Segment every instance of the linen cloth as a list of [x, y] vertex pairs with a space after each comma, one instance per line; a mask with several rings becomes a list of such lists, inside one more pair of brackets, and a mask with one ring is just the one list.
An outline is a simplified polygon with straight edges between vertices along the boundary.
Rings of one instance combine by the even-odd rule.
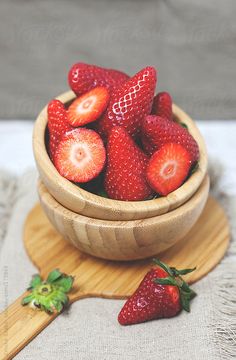
[[[188, 359], [199, 360], [210, 359], [236, 359], [236, 334], [235, 253], [235, 245], [231, 246], [228, 257], [210, 274], [204, 279], [193, 286], [198, 293], [198, 297], [193, 300], [191, 314], [182, 313], [179, 317], [167, 320], [160, 320], [127, 328], [118, 325], [116, 317], [123, 303], [119, 300], [85, 299], [73, 304], [69, 311], [61, 315], [20, 353], [15, 358], [20, 359], [72, 359], [93, 360], [134, 359], [151, 360], [160, 357], [165, 360]], [[36, 189], [36, 174], [35, 169], [22, 176], [27, 166], [33, 166], [34, 162], [31, 151], [32, 122], [0, 121], [0, 283], [0, 309], [2, 310], [25, 290], [31, 277], [36, 271], [26, 255], [22, 242], [22, 227], [28, 212], [37, 200]], [[216, 195], [224, 205], [231, 219], [232, 232], [235, 234], [236, 163], [231, 160], [236, 158], [235, 136], [236, 132], [236, 123], [232, 121], [227, 122], [221, 121], [198, 121], [197, 123], [206, 141], [210, 157], [214, 159], [210, 170]], [[223, 169], [218, 163], [218, 158], [224, 165]], [[9, 170], [6, 174], [2, 169], [4, 166]], [[223, 189], [227, 194], [222, 194]]]
[[[236, 355], [236, 295], [235, 276], [236, 270], [235, 255], [235, 242], [232, 242], [228, 255], [217, 268], [206, 277], [193, 286], [198, 295], [192, 302], [191, 314], [183, 312], [177, 317], [170, 319], [165, 319], [127, 327], [120, 326], [117, 321], [117, 315], [124, 301], [118, 300], [96, 299], [83, 299], [73, 304], [68, 311], [62, 314], [56, 319], [26, 347], [17, 355], [16, 359], [28, 360], [37, 359], [48, 359], [52, 360], [67, 359], [91, 360], [96, 359], [107, 360], [123, 359], [150, 360], [158, 358], [165, 360], [203, 360], [234, 359]], [[31, 277], [36, 271], [27, 256], [23, 248], [22, 237], [22, 229], [27, 213], [36, 202], [36, 185], [37, 173], [33, 169], [19, 178], [11, 177], [7, 174], [2, 173], [0, 179], [0, 208], [4, 216], [4, 208], [7, 213], [2, 229], [5, 233], [0, 254], [0, 291], [1, 311], [25, 290]], [[214, 164], [212, 176], [215, 180], [214, 190], [227, 206], [231, 221], [235, 221], [236, 211], [236, 197], [230, 200], [222, 195], [217, 187], [220, 169]], [[5, 208], [3, 198], [5, 193], [5, 204], [8, 197], [12, 199], [11, 204]], [[233, 228], [234, 238], [236, 228]]]
[[219, 118], [229, 119], [235, 117], [235, 95], [236, 73], [235, 68], [236, 48], [235, 44], [236, 34], [236, 25], [235, 20], [236, 0], [144, 0], [43, 0], [39, 1], [17, 0], [0, 0], [0, 87], [2, 91], [0, 99], [0, 118], [28, 118], [32, 119], [50, 99], [67, 90], [67, 71], [73, 63], [81, 61], [124, 70], [129, 74], [133, 74], [144, 66], [153, 65], [159, 70], [158, 91], [170, 90], [175, 102], [196, 118], [214, 119]]

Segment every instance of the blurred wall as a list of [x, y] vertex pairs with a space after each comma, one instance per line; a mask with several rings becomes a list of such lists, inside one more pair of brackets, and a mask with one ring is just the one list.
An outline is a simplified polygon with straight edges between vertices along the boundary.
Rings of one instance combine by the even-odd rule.
[[175, 101], [195, 118], [211, 119], [226, 118], [236, 118], [236, 0], [230, 0], [112, 0], [54, 0], [31, 1], [27, 0], [0, 0], [0, 118], [34, 118], [43, 105], [56, 95], [68, 89], [67, 74], [69, 68], [74, 62], [82, 61], [120, 69], [132, 74], [147, 65], [155, 65], [159, 72], [158, 90], [169, 90]]

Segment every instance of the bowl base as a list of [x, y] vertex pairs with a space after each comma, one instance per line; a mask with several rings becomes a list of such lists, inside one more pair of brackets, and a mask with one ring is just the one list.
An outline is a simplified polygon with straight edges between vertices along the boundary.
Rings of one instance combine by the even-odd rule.
[[[33, 209], [28, 216], [25, 224], [24, 239], [25, 246], [29, 256], [34, 264], [39, 268], [43, 277], [54, 268], [60, 268], [61, 271], [71, 274], [75, 276], [75, 290], [72, 295], [72, 301], [81, 297], [81, 291], [84, 296], [96, 296], [112, 298], [123, 298], [129, 296], [136, 288], [143, 277], [150, 267], [152, 263], [152, 259], [131, 261], [111, 261], [96, 258], [81, 252], [68, 242], [64, 240], [60, 234], [56, 232], [44, 213], [40, 205], [38, 203]], [[197, 266], [197, 270], [187, 275], [186, 280], [192, 283], [198, 280], [204, 276], [217, 265], [224, 255], [228, 247], [230, 236], [229, 224], [224, 211], [215, 199], [209, 197], [205, 208], [197, 222], [187, 235], [176, 244], [158, 256], [158, 258], [172, 266], [179, 268], [189, 268]]]

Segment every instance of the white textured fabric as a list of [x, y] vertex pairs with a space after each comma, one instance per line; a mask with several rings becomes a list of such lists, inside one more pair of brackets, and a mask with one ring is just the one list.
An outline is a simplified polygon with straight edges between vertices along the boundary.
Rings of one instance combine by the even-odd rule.
[[[123, 303], [119, 300], [91, 299], [80, 300], [72, 305], [70, 309], [55, 320], [25, 348], [17, 355], [15, 359], [29, 360], [34, 359], [78, 359], [85, 360], [96, 359], [103, 360], [123, 359], [148, 360], [159, 358], [163, 360], [183, 360], [187, 359], [202, 360], [234, 359], [236, 355], [235, 331], [236, 327], [236, 299], [235, 276], [236, 269], [235, 258], [231, 254], [216, 269], [205, 278], [193, 286], [199, 295], [192, 301], [192, 310], [190, 314], [183, 312], [177, 317], [170, 319], [165, 319], [128, 327], [121, 327], [117, 321], [117, 315]], [[24, 175], [18, 182], [14, 197], [15, 201], [12, 213], [8, 223], [0, 257], [0, 288], [1, 310], [9, 304], [24, 291], [35, 269], [25, 253], [22, 242], [22, 228], [26, 215], [36, 200], [36, 172], [32, 171]], [[230, 202], [232, 212], [232, 218], [236, 215], [235, 200]], [[0, 191], [4, 192], [3, 187]]]
[[[205, 278], [193, 286], [199, 296], [192, 301], [192, 311], [189, 315], [184, 313], [173, 319], [155, 321], [130, 327], [122, 327], [117, 324], [116, 317], [123, 303], [119, 300], [85, 299], [73, 304], [69, 311], [61, 315], [24, 349], [17, 355], [15, 359], [26, 360], [38, 359], [57, 360], [63, 359], [98, 360], [128, 359], [143, 360], [161, 359], [166, 360], [206, 360], [236, 359], [236, 301], [235, 278], [236, 269], [235, 260], [236, 245], [234, 241], [229, 251], [230, 256], [225, 259], [216, 269]], [[0, 169], [4, 167], [13, 172], [15, 176], [0, 172], [0, 311], [4, 308], [23, 292], [28, 285], [29, 280], [36, 270], [29, 260], [23, 248], [22, 239], [23, 225], [28, 212], [37, 200], [36, 189], [36, 170], [27, 173], [17, 179], [16, 174], [22, 174], [27, 166], [33, 165], [33, 159], [31, 153], [31, 137], [32, 123], [0, 122]], [[236, 156], [235, 138], [236, 134], [236, 122], [212, 121], [211, 122], [197, 122], [205, 138], [210, 155], [216, 159], [211, 167], [212, 178], [220, 181], [213, 181], [216, 195], [221, 197], [231, 218], [232, 233], [236, 234], [236, 203], [232, 196], [236, 194], [236, 162], [232, 161]], [[224, 171], [216, 164], [219, 158], [224, 164]], [[221, 195], [222, 189], [227, 193], [226, 197]]]

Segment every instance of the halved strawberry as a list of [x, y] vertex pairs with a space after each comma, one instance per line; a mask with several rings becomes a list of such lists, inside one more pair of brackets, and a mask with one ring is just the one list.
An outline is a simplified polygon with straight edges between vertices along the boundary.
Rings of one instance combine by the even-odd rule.
[[51, 159], [53, 160], [57, 148], [62, 136], [68, 131], [70, 131], [74, 128], [67, 122], [67, 112], [62, 102], [56, 99], [54, 99], [49, 102], [47, 110], [48, 114], [48, 119], [49, 141], [49, 154]]
[[62, 138], [57, 148], [55, 156], [55, 166], [60, 174], [64, 177], [74, 182], [84, 183], [89, 181], [96, 177], [102, 170], [105, 164], [106, 154], [102, 139], [100, 137], [94, 130], [83, 128], [78, 128], [66, 133]]
[[146, 173], [147, 179], [150, 186], [159, 194], [164, 196], [175, 190], [182, 185], [188, 174], [191, 166], [191, 157], [189, 153], [182, 145], [174, 143], [168, 143], [163, 145], [160, 149], [153, 154], [147, 166]]
[[73, 102], [68, 109], [68, 121], [71, 125], [75, 127], [82, 126], [86, 124], [94, 121], [98, 119], [105, 110], [108, 104], [110, 96], [108, 90], [104, 87], [96, 87], [83, 95], [79, 97], [75, 100]]

